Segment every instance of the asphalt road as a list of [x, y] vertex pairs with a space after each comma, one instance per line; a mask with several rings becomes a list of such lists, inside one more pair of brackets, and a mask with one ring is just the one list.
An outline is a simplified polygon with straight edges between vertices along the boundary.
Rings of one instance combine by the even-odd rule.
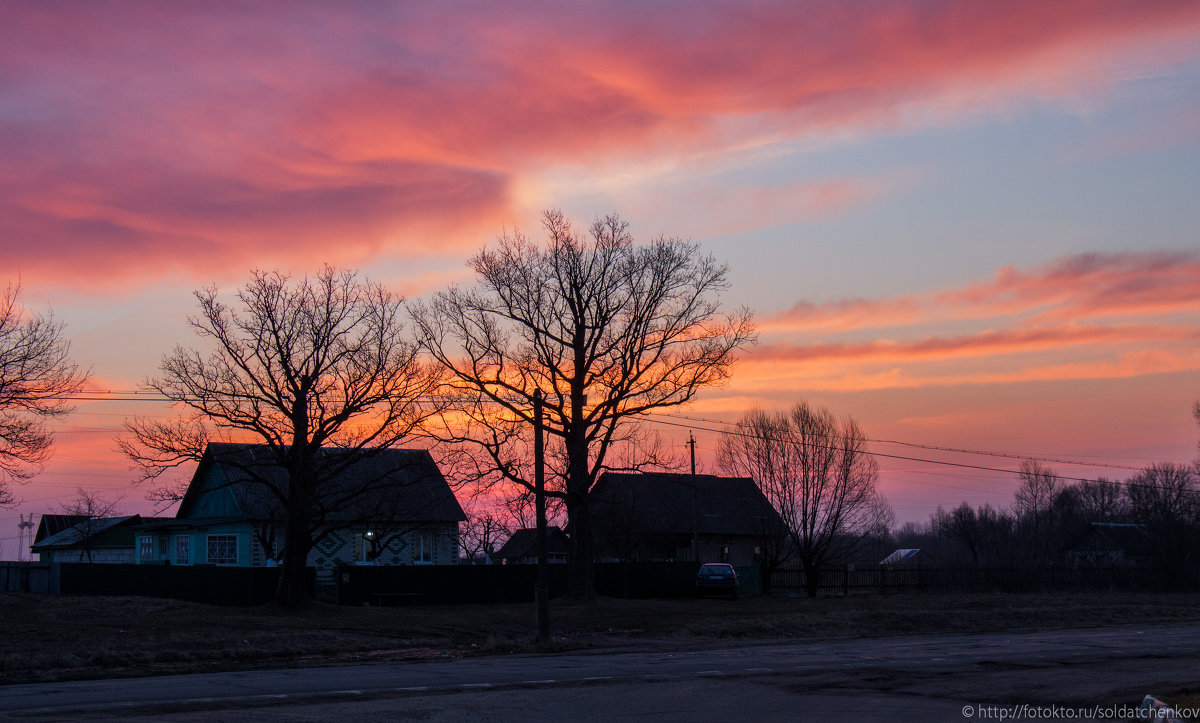
[[[1136, 705], [1147, 692], [1163, 697], [1200, 686], [1200, 624], [1007, 634], [929, 635], [730, 647], [710, 650], [499, 656], [440, 661], [154, 677], [0, 687], [0, 717], [63, 720], [114, 718], [129, 720], [331, 720], [341, 718], [492, 720], [797, 720], [873, 720], [877, 717], [934, 720], [1000, 719], [995, 706], [1102, 706], [1091, 718], [1112, 720], [1111, 705]], [[1090, 719], [1078, 710], [1071, 719]]]

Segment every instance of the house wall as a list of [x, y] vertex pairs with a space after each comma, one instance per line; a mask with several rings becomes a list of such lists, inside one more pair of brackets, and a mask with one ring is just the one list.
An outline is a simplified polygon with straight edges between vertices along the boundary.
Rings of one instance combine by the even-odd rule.
[[202, 481], [201, 493], [196, 496], [186, 515], [190, 518], [206, 518], [239, 517], [243, 514], [230, 487], [226, 484], [225, 477], [218, 464], [213, 464], [208, 469]]
[[[236, 540], [236, 566], [251, 566], [254, 557], [262, 558], [261, 547], [255, 539], [251, 527], [243, 523], [215, 524], [201, 529], [169, 530], [139, 533], [136, 537], [133, 555], [137, 564], [213, 564], [209, 558], [209, 536], [233, 536]], [[187, 561], [179, 560], [179, 537], [186, 537], [189, 555]], [[152, 550], [148, 559], [143, 556], [143, 539], [151, 539]]]
[[[208, 537], [215, 535], [234, 535], [237, 539], [237, 566], [261, 567], [273, 564], [260, 543], [250, 523], [226, 523], [193, 530], [169, 530], [139, 533], [127, 562], [142, 564], [210, 564], [208, 557]], [[457, 523], [430, 523], [392, 539], [374, 564], [383, 565], [421, 564], [417, 559], [418, 539], [422, 532], [432, 532], [431, 564], [454, 564], [458, 562]], [[308, 556], [307, 564], [316, 569], [318, 584], [331, 584], [336, 566], [368, 562], [355, 550], [360, 550], [366, 526], [335, 531], [318, 542]], [[189, 539], [190, 559], [185, 563], [176, 559], [177, 539], [180, 535]], [[149, 538], [153, 547], [150, 559], [140, 559], [143, 538]], [[276, 534], [274, 545], [281, 550], [283, 534]]]
[[[758, 549], [761, 542], [757, 536], [733, 535], [701, 535], [693, 544], [693, 536], [689, 534], [649, 535], [635, 549], [635, 559], [642, 562], [667, 561], [727, 562], [735, 566], [752, 566], [759, 563]], [[619, 557], [613, 556], [610, 549], [602, 553], [601, 561], [620, 561]]]
[[364, 526], [339, 530], [328, 535], [315, 546], [308, 558], [308, 564], [316, 569], [318, 584], [331, 583], [337, 566], [357, 564], [398, 565], [422, 564], [418, 559], [418, 539], [422, 533], [432, 533], [432, 560], [426, 564], [443, 565], [458, 563], [458, 527], [456, 523], [430, 523], [390, 539], [383, 551], [374, 561], [369, 561], [360, 553], [363, 537], [368, 528]]

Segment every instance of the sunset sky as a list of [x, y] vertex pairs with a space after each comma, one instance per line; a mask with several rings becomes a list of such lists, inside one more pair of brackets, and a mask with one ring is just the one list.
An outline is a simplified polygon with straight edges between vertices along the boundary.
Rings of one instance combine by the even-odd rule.
[[[241, 285], [251, 268], [314, 271], [324, 262], [360, 269], [413, 299], [470, 277], [464, 261], [508, 227], [536, 234], [540, 209], [559, 206], [580, 224], [617, 210], [642, 240], [662, 234], [693, 239], [731, 267], [726, 304], [755, 310], [761, 342], [742, 357], [731, 381], [657, 427], [675, 441], [688, 431], [677, 424], [713, 428], [752, 407], [781, 408], [802, 398], [855, 415], [880, 451], [883, 488], [901, 520], [924, 520], [938, 503], [1009, 504], [1014, 474], [936, 465], [928, 459], [1015, 470], [1020, 460], [924, 449], [881, 440], [1117, 465], [1109, 468], [1053, 464], [1064, 475], [1123, 479], [1154, 460], [1185, 462], [1195, 458], [1199, 432], [1189, 415], [1200, 394], [1200, 4], [1193, 0], [947, 2], [161, 3], [161, 2], [0, 2], [0, 281], [23, 285], [22, 302], [66, 321], [74, 359], [94, 370], [94, 389], [135, 390], [176, 342], [192, 343], [184, 319], [194, 308], [192, 289], [214, 283], [228, 290]], [[58, 424], [57, 453], [42, 475], [16, 489], [19, 507], [0, 511], [0, 558], [16, 558], [17, 514], [56, 512], [80, 485], [123, 498], [127, 513], [152, 511], [111, 439], [127, 414], [171, 415], [166, 405], [139, 402], [82, 402], [74, 415]], [[697, 429], [701, 464], [710, 472], [715, 433]]]

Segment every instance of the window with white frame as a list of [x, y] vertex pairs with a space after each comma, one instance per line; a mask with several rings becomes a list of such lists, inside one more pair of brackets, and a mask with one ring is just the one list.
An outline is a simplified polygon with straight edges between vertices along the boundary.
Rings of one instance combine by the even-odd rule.
[[150, 536], [139, 537], [139, 562], [151, 562], [154, 558], [154, 538]]
[[433, 533], [430, 531], [421, 531], [414, 535], [413, 563], [431, 564], [433, 560]]
[[238, 563], [237, 535], [208, 535], [207, 540], [207, 560], [209, 564], [233, 565]]
[[175, 559], [174, 561], [176, 565], [190, 565], [190, 535], [177, 535], [175, 539]]

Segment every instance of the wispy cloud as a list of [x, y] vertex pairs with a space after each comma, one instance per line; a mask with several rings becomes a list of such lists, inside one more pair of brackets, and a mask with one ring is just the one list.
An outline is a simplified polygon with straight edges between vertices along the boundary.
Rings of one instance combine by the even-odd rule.
[[1180, 253], [1145, 252], [1116, 254], [1084, 254], [1062, 258], [1033, 270], [1020, 270], [1010, 266], [999, 269], [992, 278], [950, 289], [889, 299], [851, 299], [820, 303], [800, 301], [789, 309], [763, 318], [762, 329], [772, 333], [825, 330], [836, 331], [892, 327], [958, 320], [982, 320], [1017, 316], [1019, 323], [1030, 325], [1064, 322], [1089, 318], [1146, 314], [1179, 313], [1200, 310], [1200, 252]]
[[891, 299], [857, 299], [819, 304], [803, 301], [778, 314], [766, 317], [761, 325], [765, 343], [747, 354], [735, 385], [745, 394], [785, 388], [847, 391], [932, 386], [1120, 378], [1200, 369], [1200, 332], [1194, 322], [1200, 307], [1200, 253], [1085, 254], [1061, 258], [1035, 269], [1001, 268], [991, 278], [949, 289]]

